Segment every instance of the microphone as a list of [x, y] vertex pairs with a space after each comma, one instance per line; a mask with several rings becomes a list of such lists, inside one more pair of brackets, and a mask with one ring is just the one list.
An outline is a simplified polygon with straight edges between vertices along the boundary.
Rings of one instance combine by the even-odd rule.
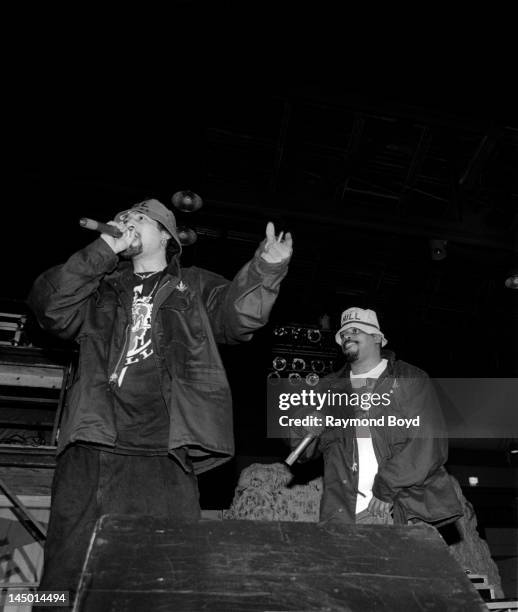
[[304, 437], [304, 438], [299, 444], [285, 460], [285, 463], [290, 466], [293, 465], [300, 455], [304, 450], [317, 436], [309, 434]]
[[87, 229], [107, 234], [115, 238], [119, 238], [123, 236], [123, 234], [117, 227], [87, 218], [81, 218], [79, 222], [80, 226]]

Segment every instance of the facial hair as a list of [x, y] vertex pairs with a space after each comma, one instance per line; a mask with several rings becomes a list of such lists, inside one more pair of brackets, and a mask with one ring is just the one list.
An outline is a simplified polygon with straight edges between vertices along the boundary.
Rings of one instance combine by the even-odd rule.
[[139, 237], [136, 243], [133, 243], [123, 251], [119, 254], [126, 259], [130, 259], [137, 255], [141, 254], [143, 250], [142, 242]]
[[[358, 360], [359, 356], [359, 352], [358, 347], [355, 343], [352, 346], [346, 349], [342, 346], [342, 352], [344, 353], [346, 361], [349, 363], [352, 363]], [[356, 350], [350, 350], [353, 349], [356, 348]]]

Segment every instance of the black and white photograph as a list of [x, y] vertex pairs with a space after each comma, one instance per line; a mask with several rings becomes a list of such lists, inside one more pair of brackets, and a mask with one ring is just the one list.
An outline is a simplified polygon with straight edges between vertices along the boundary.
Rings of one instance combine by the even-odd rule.
[[[506, 611], [518, 609], [518, 116], [504, 90], [473, 67], [441, 74], [431, 61], [393, 76], [348, 58], [365, 79], [348, 78], [348, 66], [319, 82], [313, 64], [283, 77], [284, 66], [256, 61], [237, 69], [242, 30], [232, 50], [235, 66], [208, 53], [203, 69], [161, 71], [154, 62], [130, 66], [134, 53], [94, 62], [86, 46], [81, 56], [65, 58], [67, 50], [34, 49], [13, 72], [4, 124], [8, 187], [2, 204], [4, 284], [0, 304], [0, 609], [11, 611], [48, 610], [164, 612]], [[203, 31], [170, 29], [169, 51], [176, 59], [199, 52]], [[147, 33], [133, 43], [145, 46]]]

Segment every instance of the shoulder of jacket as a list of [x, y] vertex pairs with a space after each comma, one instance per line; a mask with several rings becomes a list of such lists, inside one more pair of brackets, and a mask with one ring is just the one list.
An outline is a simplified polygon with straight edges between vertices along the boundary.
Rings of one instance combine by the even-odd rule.
[[422, 392], [430, 386], [430, 380], [428, 374], [423, 370], [404, 361], [398, 360], [394, 364], [392, 389], [400, 393], [400, 398], [407, 400], [416, 395]]
[[182, 268], [182, 277], [186, 282], [189, 281], [192, 285], [197, 285], [200, 290], [204, 290], [206, 286], [210, 287], [214, 287], [227, 285], [230, 281], [220, 274], [214, 272], [206, 269], [193, 266], [186, 268]]
[[402, 360], [396, 360], [394, 364], [394, 372], [396, 376], [402, 376], [412, 378], [428, 379], [429, 377], [427, 373], [423, 370], [417, 367]]
[[221, 275], [206, 269], [195, 266], [191, 266], [187, 267], [181, 267], [181, 274], [182, 278], [200, 279], [217, 277], [221, 276]]
[[347, 368], [343, 367], [337, 371], [330, 374], [326, 376], [320, 380], [320, 384], [325, 384], [331, 386], [335, 386], [347, 383], [349, 379], [344, 375], [345, 369]]

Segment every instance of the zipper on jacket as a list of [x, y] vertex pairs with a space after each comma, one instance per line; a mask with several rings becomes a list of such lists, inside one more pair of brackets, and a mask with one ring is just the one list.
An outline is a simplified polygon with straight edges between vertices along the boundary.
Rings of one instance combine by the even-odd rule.
[[[119, 370], [122, 361], [126, 354], [126, 348], [128, 343], [129, 333], [130, 324], [127, 324], [125, 331], [125, 339], [123, 347], [115, 368], [111, 375], [109, 377], [109, 385], [114, 386], [117, 382], [120, 374], [118, 370]], [[156, 303], [156, 299], [161, 290], [171, 282], [169, 278], [164, 284], [160, 286], [155, 296], [154, 303]], [[154, 319], [155, 307], [153, 306], [151, 326], [151, 333], [152, 335], [154, 324]], [[153, 352], [155, 352], [154, 349], [153, 347]]]
[[123, 347], [115, 368], [115, 369], [112, 373], [109, 378], [109, 382], [110, 386], [114, 386], [117, 382], [119, 375], [118, 370], [122, 361], [126, 354], [126, 348], [128, 343], [130, 324], [127, 324], [125, 330], [125, 339]]

